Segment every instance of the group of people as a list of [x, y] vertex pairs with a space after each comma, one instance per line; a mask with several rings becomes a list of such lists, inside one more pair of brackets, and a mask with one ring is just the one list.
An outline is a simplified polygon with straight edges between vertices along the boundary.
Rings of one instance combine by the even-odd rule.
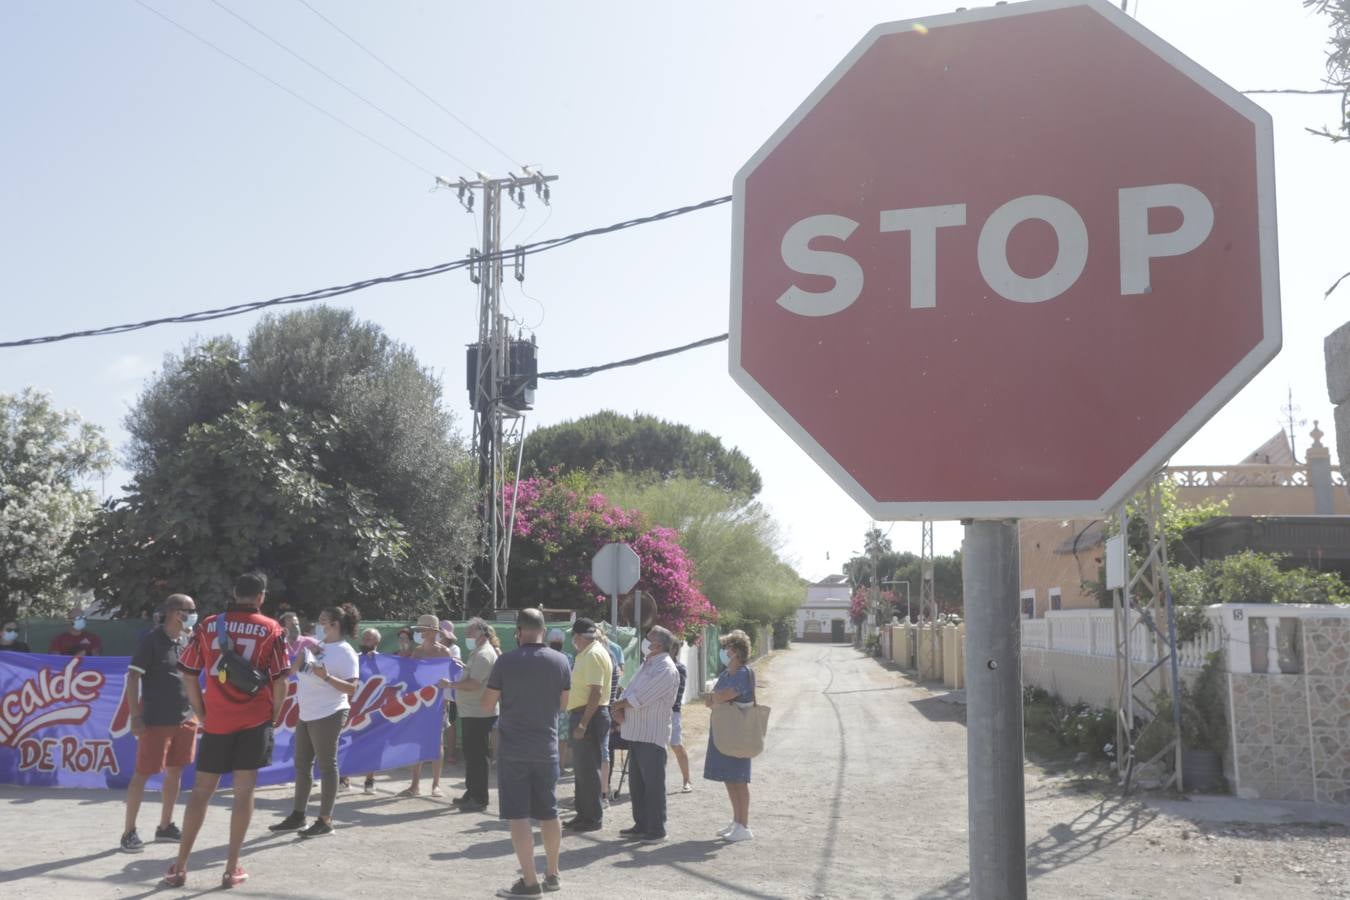
[[[49, 643], [46, 653], [54, 655], [83, 656], [96, 656], [102, 654], [102, 640], [98, 635], [88, 630], [86, 615], [80, 607], [73, 607], [67, 613], [67, 628], [53, 637]], [[27, 653], [32, 652], [30, 645], [21, 639], [18, 621], [11, 619], [5, 621], [0, 628], [0, 651], [20, 652]]]
[[[681, 703], [687, 679], [674, 634], [656, 625], [642, 639], [642, 663], [623, 691], [618, 688], [621, 660], [596, 621], [579, 617], [570, 626], [574, 663], [561, 651], [558, 633], [547, 635], [542, 611], [524, 608], [516, 617], [517, 648], [503, 654], [493, 625], [477, 617], [466, 624], [462, 652], [452, 624], [424, 615], [408, 631], [407, 656], [460, 659], [460, 677], [439, 683], [457, 699], [446, 701], [446, 730], [461, 721], [466, 789], [451, 802], [463, 811], [482, 812], [489, 806], [489, 761], [495, 732], [499, 816], [507, 821], [522, 876], [498, 896], [535, 896], [560, 889], [559, 854], [563, 832], [586, 833], [604, 828], [611, 752], [626, 749], [633, 824], [617, 832], [621, 840], [655, 844], [667, 839], [667, 748], [678, 758], [685, 793], [693, 790], [681, 737]], [[249, 878], [239, 859], [251, 818], [258, 770], [268, 766], [289, 677], [296, 676], [299, 719], [295, 733], [295, 782], [292, 812], [269, 829], [313, 838], [333, 834], [333, 810], [341, 781], [336, 750], [359, 679], [359, 654], [378, 652], [380, 634], [371, 628], [359, 634], [359, 613], [350, 603], [320, 610], [312, 635], [302, 635], [293, 612], [276, 622], [261, 612], [268, 585], [265, 576], [252, 572], [236, 579], [230, 607], [199, 622], [194, 599], [179, 593], [166, 598], [159, 625], [143, 636], [130, 662], [126, 687], [132, 732], [138, 739], [135, 772], [129, 785], [121, 847], [131, 852], [143, 848], [136, 822], [148, 778], [164, 774], [163, 799], [155, 840], [178, 842], [178, 854], [161, 883], [172, 888], [186, 884], [190, 854], [221, 776], [232, 774], [234, 793], [223, 887], [234, 887]], [[710, 734], [703, 777], [725, 783], [733, 818], [717, 835], [731, 842], [749, 841], [750, 760], [721, 754]], [[754, 678], [747, 665], [751, 646], [744, 632], [735, 631], [721, 638], [723, 670], [705, 704], [754, 702]], [[559, 745], [569, 746], [575, 777], [575, 815], [564, 823], [558, 816]], [[179, 829], [172, 819], [183, 768], [195, 761], [197, 774]], [[538, 821], [545, 849], [543, 876], [535, 865], [532, 821]], [[316, 763], [320, 774], [318, 813], [311, 823], [307, 817]], [[439, 795], [440, 760], [433, 764], [433, 795]], [[418, 794], [419, 765], [406, 794]]]

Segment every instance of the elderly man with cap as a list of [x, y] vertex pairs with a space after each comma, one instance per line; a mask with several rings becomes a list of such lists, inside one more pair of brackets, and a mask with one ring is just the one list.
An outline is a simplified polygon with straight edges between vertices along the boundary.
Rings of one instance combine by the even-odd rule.
[[[449, 659], [453, 656], [448, 646], [441, 642], [441, 623], [434, 614], [426, 614], [419, 617], [413, 629], [415, 648], [412, 654], [413, 659]], [[440, 782], [444, 758], [443, 746], [432, 764], [432, 784], [431, 797], [443, 797]], [[420, 796], [422, 763], [413, 767], [410, 787], [398, 794], [403, 797]], [[450, 718], [452, 712], [447, 701], [444, 728], [449, 729], [453, 724]], [[446, 681], [441, 687], [447, 687], [450, 683]]]
[[[559, 710], [566, 707], [572, 678], [566, 657], [544, 645], [545, 623], [541, 610], [530, 608], [520, 610], [516, 619], [518, 648], [500, 656], [494, 664], [480, 702], [482, 711], [490, 711], [500, 700], [498, 764], [498, 798], [501, 818], [509, 821], [512, 844], [523, 875], [511, 887], [498, 890], [498, 897], [529, 897], [561, 889], [558, 865], [561, 837], [555, 790], [559, 776], [557, 721]], [[545, 878], [541, 881], [536, 867], [531, 819], [539, 821], [546, 855]]]
[[599, 830], [603, 822], [601, 771], [603, 742], [608, 741], [611, 725], [609, 706], [613, 673], [611, 658], [606, 647], [599, 641], [595, 622], [586, 618], [577, 618], [572, 626], [572, 642], [576, 652], [572, 675], [573, 688], [569, 695], [568, 712], [568, 737], [571, 742], [575, 775], [575, 817], [564, 824], [565, 828], [577, 833]]

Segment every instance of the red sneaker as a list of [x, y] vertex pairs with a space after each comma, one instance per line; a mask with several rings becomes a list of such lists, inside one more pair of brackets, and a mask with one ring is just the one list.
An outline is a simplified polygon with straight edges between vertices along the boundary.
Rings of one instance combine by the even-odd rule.
[[222, 888], [229, 889], [244, 883], [249, 877], [248, 873], [240, 866], [231, 871], [225, 872], [222, 878]]
[[186, 880], [187, 868], [179, 869], [175, 863], [169, 869], [167, 873], [159, 884], [163, 887], [184, 887]]

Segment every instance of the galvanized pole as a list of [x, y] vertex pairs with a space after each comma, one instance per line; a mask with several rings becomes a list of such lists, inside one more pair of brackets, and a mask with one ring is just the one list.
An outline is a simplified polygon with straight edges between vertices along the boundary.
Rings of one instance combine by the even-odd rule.
[[963, 575], [967, 654], [966, 665], [968, 773], [968, 833], [971, 897], [975, 900], [1023, 900], [1027, 897], [1023, 773], [1023, 720], [1021, 678], [1018, 529], [1015, 521], [966, 521], [963, 554]]

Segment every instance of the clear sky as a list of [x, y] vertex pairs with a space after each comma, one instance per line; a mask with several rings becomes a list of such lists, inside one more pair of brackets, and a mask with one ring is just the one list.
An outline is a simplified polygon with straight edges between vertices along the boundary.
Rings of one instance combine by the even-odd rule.
[[[208, 0], [145, 0], [227, 51], [410, 159], [401, 161], [129, 0], [8, 0], [0, 5], [0, 164], [0, 261], [5, 278], [0, 338], [9, 339], [138, 320], [301, 291], [458, 258], [477, 240], [473, 220], [422, 169], [452, 177], [531, 163], [560, 176], [549, 212], [537, 203], [505, 217], [510, 243], [555, 236], [729, 193], [734, 173], [863, 34], [877, 22], [950, 12], [953, 2], [725, 2], [446, 3], [309, 1], [510, 156], [503, 156], [357, 49], [296, 0], [219, 0], [425, 137], [426, 143], [325, 79]], [[588, 241], [530, 258], [523, 290], [508, 277], [505, 299], [511, 315], [537, 334], [545, 370], [600, 363], [718, 334], [727, 329], [730, 215], [724, 207]], [[1331, 430], [1322, 354], [1322, 338], [1350, 316], [1350, 285], [1325, 302], [1321, 294], [1350, 264], [1340, 212], [1350, 207], [1349, 150], [1303, 131], [1335, 121], [1336, 98], [1256, 97], [1275, 117], [1284, 333], [1283, 353], [1176, 456], [1177, 463], [1233, 463], [1276, 432], [1289, 388], [1304, 417]], [[720, 345], [643, 366], [569, 382], [540, 384], [532, 428], [600, 410], [644, 411], [709, 431], [745, 451], [764, 476], [764, 498], [784, 525], [786, 558], [812, 579], [834, 570], [861, 543], [869, 518], [731, 382]], [[1292, 0], [1141, 0], [1140, 22], [1237, 88], [1316, 88], [1322, 75], [1327, 24]], [[162, 358], [199, 334], [246, 334], [257, 314], [199, 326], [168, 326], [126, 335], [0, 352], [0, 392], [39, 386], [123, 443], [122, 417]], [[475, 337], [476, 295], [464, 272], [376, 289], [341, 300], [406, 343], [444, 379], [448, 406], [464, 413], [463, 346]], [[898, 549], [918, 550], [918, 525], [901, 522], [890, 533]], [[960, 526], [938, 525], [938, 553], [958, 546]], [[978, 462], [982, 447], [951, 447]], [[105, 486], [113, 494], [127, 475], [119, 470]], [[1311, 421], [1298, 429], [1301, 457]]]

